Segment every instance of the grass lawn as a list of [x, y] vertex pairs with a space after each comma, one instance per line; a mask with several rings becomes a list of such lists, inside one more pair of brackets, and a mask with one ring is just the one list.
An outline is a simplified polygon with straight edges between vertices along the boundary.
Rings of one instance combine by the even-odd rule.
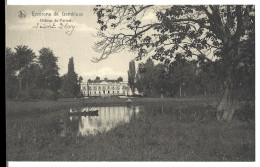
[[[133, 120], [126, 124], [122, 124], [107, 132], [83, 137], [75, 135], [75, 131], [71, 130], [67, 123], [69, 120], [61, 108], [68, 108], [74, 105], [119, 105], [125, 103], [125, 99], [111, 99], [102, 100], [96, 99], [72, 100], [60, 100], [56, 102], [44, 101], [46, 102], [23, 102], [7, 101], [7, 112], [13, 113], [7, 116], [7, 144], [7, 161], [37, 161], [41, 160], [52, 161], [255, 161], [255, 120], [241, 120], [236, 115], [231, 122], [220, 122], [204, 113], [210, 113], [205, 105], [215, 103], [213, 99], [159, 99], [153, 98], [131, 99], [135, 105], [144, 105], [145, 112], [141, 112], [138, 118]], [[37, 109], [42, 112], [30, 115], [14, 116], [14, 113], [25, 112], [27, 111], [32, 112]], [[66, 135], [62, 136], [58, 135], [61, 128], [66, 131]], [[159, 109], [162, 103], [166, 106], [163, 112]], [[57, 120], [61, 119], [66, 123], [60, 124]], [[48, 112], [44, 113], [47, 109], [54, 112]]]

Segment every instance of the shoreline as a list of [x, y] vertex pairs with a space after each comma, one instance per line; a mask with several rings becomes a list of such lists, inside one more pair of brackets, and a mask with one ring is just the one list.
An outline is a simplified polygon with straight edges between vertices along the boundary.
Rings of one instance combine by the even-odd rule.
[[[89, 98], [83, 99], [63, 98], [65, 99], [60, 99], [56, 101], [38, 100], [40, 101], [24, 101], [10, 100], [6, 100], [6, 115], [7, 117], [11, 116], [22, 115], [42, 113], [46, 113], [64, 109], [65, 110], [73, 107], [77, 108], [78, 107], [87, 107], [94, 106], [92, 107], [105, 106], [114, 106], [127, 105], [126, 100], [128, 99], [126, 98]], [[134, 97], [130, 98], [132, 102], [131, 104], [134, 105], [151, 104], [151, 105], [156, 103], [156, 104], [160, 103], [163, 105], [170, 103], [184, 103], [183, 105], [186, 103], [195, 103], [209, 105], [215, 105], [217, 101], [215, 97], [206, 97], [196, 98], [192, 97], [180, 98], [157, 98], [137, 97]]]

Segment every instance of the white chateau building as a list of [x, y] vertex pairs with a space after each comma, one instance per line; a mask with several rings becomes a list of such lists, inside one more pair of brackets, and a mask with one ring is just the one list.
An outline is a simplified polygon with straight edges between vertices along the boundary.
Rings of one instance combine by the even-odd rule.
[[106, 81], [105, 81], [93, 81], [89, 82], [82, 82], [81, 85], [81, 91], [84, 97], [102, 97], [119, 96], [125, 96], [132, 95], [132, 92], [127, 82]]

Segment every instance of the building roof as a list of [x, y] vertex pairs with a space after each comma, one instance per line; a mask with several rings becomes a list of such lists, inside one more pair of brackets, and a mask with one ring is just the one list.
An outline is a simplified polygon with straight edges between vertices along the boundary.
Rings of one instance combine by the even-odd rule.
[[97, 81], [93, 80], [92, 82], [92, 80], [87, 82], [82, 82], [82, 84], [127, 84], [127, 82], [119, 82], [116, 80], [105, 80], [107, 81], [103, 80], [99, 80]]

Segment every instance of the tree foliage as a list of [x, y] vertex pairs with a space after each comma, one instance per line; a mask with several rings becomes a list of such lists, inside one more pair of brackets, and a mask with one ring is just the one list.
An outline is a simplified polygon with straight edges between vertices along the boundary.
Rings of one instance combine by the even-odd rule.
[[123, 78], [120, 76], [119, 78], [118, 76], [117, 82], [123, 82]]
[[62, 92], [64, 96], [69, 97], [77, 97], [80, 93], [80, 89], [79, 85], [78, 74], [75, 72], [74, 67], [74, 60], [72, 56], [69, 60], [68, 66], [68, 70], [67, 74], [64, 75], [62, 81]]
[[[236, 47], [241, 38], [247, 35], [248, 26], [254, 26], [254, 6], [247, 5], [247, 6], [236, 5], [230, 6], [217, 6], [207, 5], [191, 6], [187, 5], [183, 6], [155, 6], [149, 5], [145, 6], [125, 5], [123, 6], [97, 6], [94, 10], [98, 19], [97, 23], [100, 24], [100, 30], [97, 35], [102, 39], [95, 45], [96, 50], [102, 53], [101, 59], [105, 58], [111, 54], [127, 48], [133, 51], [138, 51], [137, 59], [141, 59], [148, 54], [157, 60], [161, 60], [167, 64], [171, 62], [176, 53], [181, 53], [187, 57], [196, 56], [198, 59], [212, 61], [207, 57], [213, 52], [215, 56], [231, 59], [231, 57], [222, 53], [231, 52], [232, 48]], [[155, 13], [157, 18], [149, 23], [142, 19], [146, 13]]]
[[16, 70], [14, 64], [15, 59], [15, 55], [11, 49], [12, 48], [6, 48], [5, 51], [5, 80], [6, 92], [6, 96], [10, 98], [14, 98], [16, 94], [19, 90], [18, 84], [18, 80], [15, 75]]
[[39, 62], [41, 66], [41, 76], [43, 80], [43, 88], [45, 89], [49, 89], [55, 92], [60, 88], [61, 80], [60, 82], [59, 71], [58, 73], [59, 68], [57, 64], [58, 58], [54, 56], [53, 51], [49, 48], [43, 48], [39, 51], [40, 55], [39, 58]]
[[129, 62], [128, 78], [128, 82], [130, 87], [132, 91], [133, 92], [134, 92], [135, 86], [136, 71], [135, 66], [135, 61], [133, 60]]
[[136, 86], [140, 93], [141, 91], [146, 96], [151, 96], [158, 97], [162, 94], [164, 94], [168, 97], [179, 97], [180, 95], [179, 88], [182, 87], [182, 95], [188, 95], [201, 94], [201, 92], [197, 91], [199, 84], [195, 83], [196, 73], [196, 64], [192, 64], [184, 59], [180, 60], [174, 62], [174, 65], [168, 66], [162, 63], [158, 63], [156, 66], [151, 59], [147, 59], [146, 63], [140, 63], [138, 68]]
[[38, 99], [50, 99], [54, 100], [57, 99], [57, 91], [60, 87], [58, 82], [60, 77], [59, 76], [57, 63], [57, 57], [55, 57], [51, 50], [47, 48], [42, 48], [39, 52], [40, 54], [38, 58], [33, 51], [28, 46], [20, 45], [16, 47], [14, 53], [10, 48], [6, 48], [6, 98], [15, 98]]
[[21, 93], [23, 84], [24, 83], [27, 94], [28, 97], [29, 83], [29, 77], [30, 73], [29, 68], [32, 63], [33, 65], [34, 60], [36, 57], [36, 56], [32, 49], [28, 48], [29, 47], [24, 45], [20, 45], [15, 48], [15, 53], [13, 62], [14, 64], [13, 66], [15, 70], [18, 75], [19, 81], [19, 89]]
[[95, 79], [95, 81], [100, 81], [101, 79], [98, 75]]

